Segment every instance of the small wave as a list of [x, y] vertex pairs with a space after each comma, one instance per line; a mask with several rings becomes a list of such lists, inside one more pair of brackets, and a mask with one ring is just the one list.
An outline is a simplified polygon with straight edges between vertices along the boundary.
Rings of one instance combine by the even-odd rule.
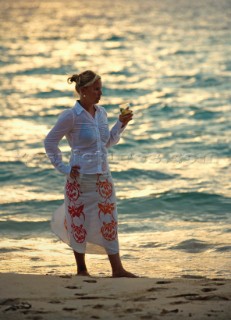
[[51, 230], [50, 229], [50, 222], [49, 220], [45, 221], [38, 221], [34, 222], [28, 221], [22, 221], [22, 222], [11, 220], [7, 220], [9, 221], [4, 221], [0, 222], [0, 232], [4, 234], [7, 233], [26, 233], [36, 232], [43, 231], [43, 232]]
[[191, 55], [196, 54], [196, 51], [192, 50], [178, 50], [174, 52], [174, 55]]
[[[174, 112], [174, 108], [173, 107], [166, 104], [162, 106], [161, 111], [164, 112], [169, 113], [170, 112]], [[167, 94], [163, 97], [166, 98], [173, 96], [174, 95], [168, 94]]]
[[196, 119], [206, 120], [216, 118], [216, 119], [222, 116], [222, 113], [218, 112], [216, 112], [208, 110], [199, 110], [198, 108], [198, 110], [194, 112], [193, 118]]
[[126, 41], [126, 38], [124, 36], [114, 35], [109, 35], [111, 36], [107, 36], [105, 40], [108, 41], [116, 41], [114, 42], [122, 41]]
[[71, 96], [74, 94], [70, 91], [66, 91], [64, 92], [60, 90], [52, 90], [50, 91], [41, 91], [33, 95], [34, 97], [39, 98], [50, 98], [63, 97], [64, 95], [67, 96]]
[[139, 245], [139, 248], [155, 248], [160, 247], [163, 245], [157, 242], [147, 242], [147, 243]]
[[216, 248], [216, 250], [214, 251], [221, 252], [231, 252], [231, 246], [224, 246]]
[[20, 251], [18, 252], [27, 251], [32, 251], [34, 250], [26, 247], [21, 247], [17, 248], [13, 247], [11, 248], [0, 248], [0, 253], [6, 253], [15, 252]]
[[228, 229], [224, 229], [223, 232], [227, 233], [231, 233], [231, 228], [226, 228]]
[[172, 175], [164, 173], [160, 171], [152, 170], [144, 170], [132, 168], [132, 169], [127, 170], [118, 172], [112, 172], [113, 177], [120, 180], [128, 180], [126, 179], [132, 180], [137, 178], [142, 179], [147, 178], [155, 180], [167, 180], [176, 178], [179, 175], [175, 174], [172, 174]]
[[120, 229], [121, 233], [139, 233], [142, 229], [142, 232], [146, 232], [153, 231], [153, 226], [149, 224], [142, 223], [142, 227], [140, 223], [132, 225], [130, 224], [132, 223], [127, 224], [125, 223], [120, 225]]
[[119, 75], [130, 76], [133, 74], [127, 70], [129, 69], [121, 69], [123, 70], [115, 71], [110, 71], [109, 74], [112, 75]]
[[134, 97], [145, 95], [151, 92], [151, 90], [146, 89], [132, 88], [128, 88], [118, 89], [120, 88], [115, 89], [107, 87], [105, 87], [103, 91], [104, 91], [104, 96], [117, 96], [125, 98], [123, 97], [128, 97], [131, 99]]
[[[217, 142], [216, 144], [212, 144], [211, 147], [212, 151], [213, 149], [216, 154], [216, 157], [219, 158], [219, 156], [228, 157], [229, 159], [231, 155], [231, 151], [230, 142], [228, 141], [226, 142]], [[229, 160], [230, 162], [230, 159]]]
[[13, 215], [11, 214], [19, 215], [33, 212], [34, 216], [35, 214], [44, 215], [48, 215], [52, 213], [58, 206], [62, 204], [63, 200], [49, 200], [39, 201], [35, 199], [31, 200], [18, 202], [13, 202], [1, 204], [1, 211], [6, 215]]
[[124, 254], [123, 256], [122, 254], [122, 259], [127, 260], [132, 260], [130, 259], [134, 260], [138, 259], [137, 256], [136, 256], [129, 254]]
[[134, 215], [138, 218], [152, 218], [156, 217], [165, 218], [180, 219], [186, 221], [194, 221], [199, 222], [227, 220], [230, 214], [230, 207], [231, 199], [220, 195], [203, 193], [201, 192], [187, 192], [183, 193], [169, 192], [158, 194], [152, 194], [146, 197], [140, 197], [129, 199], [123, 199], [118, 201], [118, 210], [124, 214]]
[[[8, 61], [5, 61], [0, 59], [0, 66], [4, 66], [9, 64]], [[1, 49], [0, 48], [0, 50], [1, 50]]]
[[[16, 160], [12, 161], [0, 161], [0, 167], [1, 165], [4, 169], [4, 166], [11, 165], [13, 166], [18, 165], [23, 165], [25, 168], [25, 165], [22, 161]], [[2, 174], [2, 170], [3, 170], [1, 167], [1, 172]]]
[[45, 41], [57, 41], [61, 39], [63, 39], [59, 36], [47, 36], [43, 35], [43, 36], [37, 38], [37, 40], [42, 41], [42, 42]]
[[198, 74], [194, 77], [191, 78], [194, 80], [194, 83], [190, 83], [190, 87], [209, 87], [213, 87], [221, 85], [229, 80], [227, 79], [219, 77], [221, 78], [217, 79], [219, 78], [210, 77], [202, 74]]
[[206, 243], [206, 242], [195, 239], [191, 239], [183, 241], [176, 245], [169, 248], [169, 249], [176, 250], [181, 250], [190, 253], [199, 253], [207, 250], [212, 247], [212, 244]]
[[61, 75], [66, 74], [66, 70], [65, 70], [61, 67], [56, 68], [46, 67], [42, 67], [40, 68], [30, 68], [19, 71], [11, 72], [7, 72], [7, 74], [8, 76], [13, 75], [13, 76], [20, 75], [44, 75], [48, 74], [48, 75], [52, 74]]
[[[5, 162], [6, 166], [0, 164], [1, 168], [1, 181], [4, 182], [11, 184], [13, 180], [13, 182], [19, 181], [24, 183], [24, 185], [30, 185], [33, 180], [33, 184], [37, 183], [46, 182], [48, 178], [57, 178], [57, 174], [53, 171], [55, 170], [36, 168], [37, 169], [26, 168], [25, 164], [23, 162], [19, 161], [13, 161], [9, 162]], [[32, 155], [31, 154], [29, 161], [35, 160], [39, 160], [46, 159], [46, 157], [45, 153], [39, 153]], [[23, 158], [23, 154], [21, 157]]]
[[[150, 104], [146, 112], [147, 116], [149, 117], [151, 116], [157, 118], [155, 117], [160, 117], [160, 118], [168, 116], [167, 117], [174, 115], [172, 114], [175, 114], [176, 110], [173, 106], [168, 104], [157, 103], [155, 104]], [[162, 98], [166, 98], [175, 96], [169, 93], [168, 94], [164, 94]], [[145, 115], [145, 111], [143, 111], [144, 113]]]
[[226, 61], [225, 66], [226, 64], [226, 71], [231, 71], [231, 61]]

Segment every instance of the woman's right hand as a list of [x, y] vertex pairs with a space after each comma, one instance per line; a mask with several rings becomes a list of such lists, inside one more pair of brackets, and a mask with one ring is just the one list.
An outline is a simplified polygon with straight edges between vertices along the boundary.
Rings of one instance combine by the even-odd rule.
[[72, 166], [70, 174], [70, 176], [73, 180], [74, 179], [78, 177], [80, 173], [79, 172], [80, 167], [76, 165], [77, 166]]

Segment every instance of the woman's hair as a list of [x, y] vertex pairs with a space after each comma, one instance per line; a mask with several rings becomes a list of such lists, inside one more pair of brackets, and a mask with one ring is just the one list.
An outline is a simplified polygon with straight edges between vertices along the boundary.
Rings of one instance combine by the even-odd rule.
[[79, 74], [74, 74], [67, 79], [67, 82], [70, 84], [74, 82], [76, 83], [75, 86], [76, 91], [79, 93], [80, 88], [86, 87], [91, 85], [92, 84], [97, 80], [101, 79], [101, 77], [92, 71], [91, 70], [87, 70]]

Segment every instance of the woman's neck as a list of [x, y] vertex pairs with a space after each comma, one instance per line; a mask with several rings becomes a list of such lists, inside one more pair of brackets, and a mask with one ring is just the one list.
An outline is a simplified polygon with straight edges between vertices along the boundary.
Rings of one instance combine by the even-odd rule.
[[84, 101], [80, 100], [79, 101], [79, 102], [83, 108], [87, 111], [92, 115], [94, 116], [96, 110], [94, 104], [89, 104]]

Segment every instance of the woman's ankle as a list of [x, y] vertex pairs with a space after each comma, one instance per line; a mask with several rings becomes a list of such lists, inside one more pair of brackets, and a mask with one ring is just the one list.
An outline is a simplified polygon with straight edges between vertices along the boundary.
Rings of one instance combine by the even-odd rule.
[[78, 271], [77, 274], [77, 276], [90, 276], [89, 272], [86, 270], [82, 271], [84, 270], [80, 271]]
[[134, 274], [125, 270], [126, 269], [122, 269], [122, 270], [113, 271], [112, 273], [112, 277], [116, 278], [123, 277], [133, 278], [137, 278], [139, 277]]

